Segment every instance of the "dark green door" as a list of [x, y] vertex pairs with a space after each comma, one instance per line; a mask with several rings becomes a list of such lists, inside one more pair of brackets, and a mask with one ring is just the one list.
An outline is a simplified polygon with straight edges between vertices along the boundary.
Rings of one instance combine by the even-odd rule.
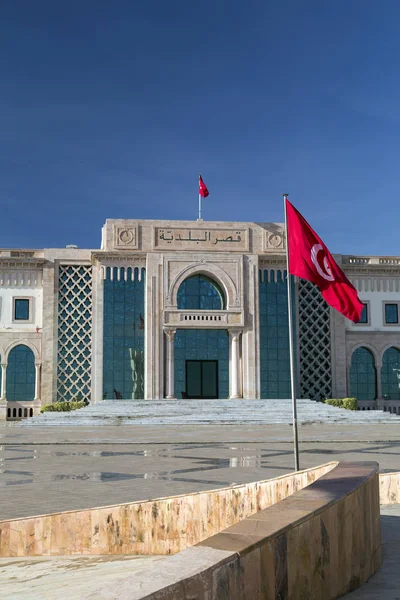
[[206, 399], [218, 399], [218, 361], [214, 360], [186, 360], [186, 392], [187, 398]]

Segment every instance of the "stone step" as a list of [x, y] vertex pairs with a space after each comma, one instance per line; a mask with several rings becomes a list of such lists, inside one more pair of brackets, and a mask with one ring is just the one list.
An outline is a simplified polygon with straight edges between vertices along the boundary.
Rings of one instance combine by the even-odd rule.
[[[17, 426], [26, 427], [78, 426], [117, 425], [162, 425], [219, 424], [262, 424], [279, 425], [292, 423], [292, 404], [290, 399], [276, 400], [269, 400], [106, 400], [69, 413], [57, 413], [47, 412], [35, 417], [21, 421]], [[298, 419], [299, 424], [312, 423], [389, 423], [400, 422], [400, 416], [380, 411], [348, 411], [317, 402], [302, 399], [297, 401]]]

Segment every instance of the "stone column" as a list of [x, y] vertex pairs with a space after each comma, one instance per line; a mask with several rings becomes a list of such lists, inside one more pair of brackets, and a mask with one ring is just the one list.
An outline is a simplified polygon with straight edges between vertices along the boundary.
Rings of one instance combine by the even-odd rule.
[[35, 394], [34, 399], [35, 401], [40, 399], [40, 391], [41, 383], [40, 379], [41, 375], [41, 364], [36, 362], [35, 367]]
[[243, 398], [251, 399], [260, 398], [260, 363], [259, 358], [260, 354], [259, 329], [260, 325], [259, 312], [259, 287], [258, 264], [258, 256], [253, 256], [247, 255], [243, 262], [243, 281], [246, 282], [243, 286], [244, 297], [242, 309], [242, 318], [241, 322], [244, 327], [241, 339], [242, 377], [243, 385], [242, 394]]
[[158, 253], [147, 253], [146, 263], [145, 309], [147, 313], [144, 315], [145, 325], [145, 399], [163, 399], [166, 395], [164, 383], [166, 379], [164, 368], [164, 349], [165, 345], [163, 327], [164, 306], [163, 305], [163, 266], [164, 256]]
[[344, 394], [344, 397], [351, 397], [350, 375], [350, 373], [351, 365], [352, 364], [348, 363], [346, 369], [346, 394]]
[[167, 395], [166, 396], [167, 399], [175, 399], [174, 386], [174, 339], [176, 331], [175, 329], [170, 329], [166, 330], [165, 329], [166, 339], [166, 391]]
[[232, 330], [229, 332], [230, 340], [230, 345], [231, 349], [230, 358], [230, 388], [231, 392], [230, 399], [237, 399], [242, 397], [240, 391], [240, 357], [239, 346], [240, 340], [241, 330]]
[[57, 397], [57, 321], [58, 299], [58, 280], [57, 273], [58, 265], [54, 266], [54, 259], [49, 251], [48, 255], [44, 254], [47, 261], [43, 269], [43, 313], [42, 336], [42, 346], [43, 382], [41, 392], [42, 400], [44, 404], [50, 404], [56, 401]]
[[0, 400], [5, 400], [6, 398], [6, 380], [7, 368], [7, 364], [2, 362], [1, 367], [2, 374], [1, 383], [1, 387]]
[[90, 401], [94, 404], [102, 400], [103, 396], [103, 336], [104, 296], [104, 284], [102, 268], [102, 264], [98, 263], [93, 266], [92, 277], [92, 321], [93, 325], [92, 330], [92, 360], [91, 383], [91, 394]]
[[[335, 398], [350, 396], [348, 371], [346, 373], [346, 340], [345, 317], [335, 310], [331, 309], [330, 314], [331, 345], [332, 357], [332, 397]], [[346, 393], [346, 376], [347, 374], [348, 390]]]
[[376, 398], [378, 408], [383, 410], [384, 402], [384, 400], [382, 396], [382, 390], [381, 371], [382, 367], [381, 363], [376, 363], [376, 370], [377, 388], [376, 386], [377, 392], [377, 400]]
[[6, 378], [7, 366], [6, 362], [1, 364], [2, 376], [1, 382], [0, 405], [0, 421], [5, 421], [7, 418], [7, 411], [6, 388]]

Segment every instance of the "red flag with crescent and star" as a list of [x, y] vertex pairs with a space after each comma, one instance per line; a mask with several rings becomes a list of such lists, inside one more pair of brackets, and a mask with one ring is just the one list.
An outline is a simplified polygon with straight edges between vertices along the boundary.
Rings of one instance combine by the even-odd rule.
[[208, 196], [209, 196], [209, 192], [205, 183], [204, 183], [201, 175], [199, 175], [199, 195], [205, 198]]
[[286, 199], [289, 273], [316, 284], [320, 290], [325, 301], [332, 307], [337, 310], [347, 318], [356, 323], [360, 320], [364, 304], [359, 299], [357, 291], [337, 264], [327, 248], [323, 242], [293, 205]]

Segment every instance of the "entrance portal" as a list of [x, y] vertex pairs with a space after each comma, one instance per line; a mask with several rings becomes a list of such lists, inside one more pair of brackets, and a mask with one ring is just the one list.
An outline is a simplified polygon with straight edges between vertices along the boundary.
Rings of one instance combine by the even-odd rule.
[[188, 399], [218, 399], [218, 360], [186, 360], [186, 395]]
[[[177, 398], [186, 398], [188, 393], [193, 397], [217, 397], [224, 399], [229, 397], [229, 340], [228, 331], [221, 329], [178, 329], [175, 334], [174, 345], [174, 354], [175, 394]], [[205, 386], [202, 394], [198, 385], [194, 392], [187, 384], [187, 363], [192, 361], [205, 363], [209, 361], [216, 363], [217, 367], [201, 367], [203, 373], [213, 368], [217, 381], [216, 388], [211, 389]], [[198, 371], [191, 376], [193, 382], [199, 381], [200, 377]], [[212, 390], [213, 396], [209, 395]]]

